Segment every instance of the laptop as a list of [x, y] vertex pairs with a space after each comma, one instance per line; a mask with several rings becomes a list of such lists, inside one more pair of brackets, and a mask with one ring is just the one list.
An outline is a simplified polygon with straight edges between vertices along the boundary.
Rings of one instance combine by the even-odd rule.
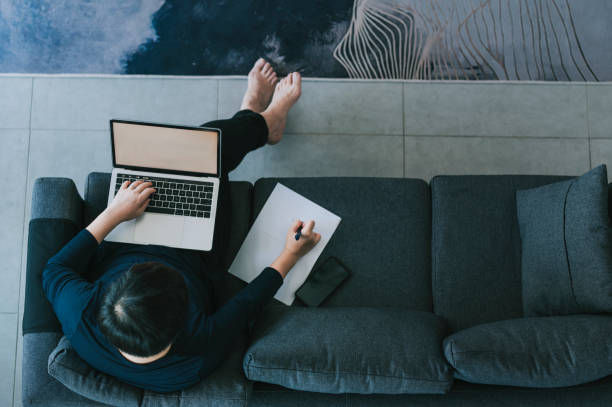
[[151, 195], [151, 201], [142, 215], [134, 219], [122, 222], [106, 237], [106, 241], [140, 244], [153, 244], [185, 249], [210, 251], [212, 247], [220, 181], [221, 155], [221, 129], [181, 126], [112, 119], [110, 123], [113, 166], [108, 198], [109, 205], [124, 181], [144, 180], [152, 182], [156, 192]]

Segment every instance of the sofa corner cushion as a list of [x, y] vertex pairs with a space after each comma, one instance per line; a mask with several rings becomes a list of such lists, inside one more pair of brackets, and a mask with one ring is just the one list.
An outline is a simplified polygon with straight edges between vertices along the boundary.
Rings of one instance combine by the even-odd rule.
[[444, 355], [455, 370], [455, 377], [465, 381], [482, 384], [547, 388], [573, 386], [593, 381], [612, 374], [612, 315], [574, 315], [524, 318], [513, 319], [478, 325], [455, 333], [444, 339]]
[[608, 211], [607, 176], [606, 166], [602, 164], [580, 177], [531, 189], [517, 191], [517, 215], [520, 229], [522, 258], [521, 266], [524, 316], [562, 315], [586, 313], [612, 312], [612, 247], [610, 243]]
[[442, 394], [449, 391], [453, 380], [451, 371], [443, 356], [441, 344], [447, 330], [446, 321], [432, 313], [396, 308], [355, 308], [343, 307], [323, 308], [279, 307], [264, 314], [254, 327], [252, 344], [244, 355], [243, 366], [246, 375], [250, 380], [277, 384], [291, 389], [329, 393], [393, 394], [412, 393]]
[[92, 367], [78, 355], [66, 337], [62, 337], [55, 349], [50, 354], [48, 360], [48, 373], [73, 392], [91, 400], [116, 406], [132, 406], [136, 407], [164, 405], [176, 402], [182, 405], [201, 404], [209, 403], [221, 406], [243, 406], [252, 392], [252, 384], [245, 378], [241, 368], [242, 352], [245, 348], [247, 339], [245, 335], [238, 340], [224, 362], [208, 376], [193, 386], [182, 390], [168, 393], [160, 393], [139, 388], [123, 382]]
[[127, 385], [112, 377], [96, 370], [83, 361], [72, 347], [68, 339], [64, 335], [49, 356], [48, 365], [48, 373], [57, 380], [74, 392], [89, 399], [103, 403], [119, 406], [139, 406], [143, 394], [143, 390]]

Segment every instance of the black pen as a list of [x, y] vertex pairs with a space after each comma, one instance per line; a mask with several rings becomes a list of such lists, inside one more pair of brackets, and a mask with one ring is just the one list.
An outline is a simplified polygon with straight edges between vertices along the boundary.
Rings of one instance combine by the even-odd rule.
[[295, 240], [299, 240], [299, 239], [301, 235], [302, 226], [303, 225], [299, 226], [298, 231], [295, 236]]

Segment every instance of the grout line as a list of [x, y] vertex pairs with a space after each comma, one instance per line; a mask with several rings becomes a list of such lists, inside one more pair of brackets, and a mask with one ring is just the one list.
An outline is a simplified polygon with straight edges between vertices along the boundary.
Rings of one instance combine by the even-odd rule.
[[[303, 132], [295, 132], [285, 132], [284, 134], [290, 134], [296, 136], [345, 136], [368, 137], [396, 137], [400, 136], [409, 137], [448, 138], [476, 138], [499, 139], [516, 139], [520, 140], [525, 139], [550, 140], [581, 140], [588, 139], [589, 136], [583, 137], [566, 137], [544, 136], [517, 136], [485, 135], [463, 134], [390, 134], [360, 133], [343, 133]], [[92, 129], [88, 128], [78, 129], [44, 128], [30, 129], [36, 131], [51, 131], [74, 132], [108, 132], [108, 129]], [[592, 137], [595, 139], [612, 139], [612, 137]]]
[[406, 116], [405, 109], [405, 99], [406, 87], [405, 82], [402, 86], [402, 107], [401, 111], [402, 119], [402, 146], [403, 144], [402, 153], [402, 161], [403, 167], [402, 176], [406, 178], [406, 161], [405, 163], [406, 158], [405, 141], [406, 137], [405, 116]]
[[416, 138], [448, 138], [463, 139], [467, 138], [482, 139], [491, 139], [502, 140], [506, 139], [517, 140], [580, 140], [585, 140], [587, 137], [548, 137], [526, 136], [500, 136], [478, 135], [426, 135], [405, 135], [405, 137]]
[[216, 82], [217, 86], [216, 87], [216, 117], [218, 121], [220, 118], [219, 111], [220, 87], [220, 82], [218, 79]]
[[586, 115], [587, 131], [588, 147], [588, 151], [589, 169], [593, 169], [592, 168], [591, 143], [591, 139], [590, 118], [590, 111], [589, 94], [587, 86], [585, 84], [585, 88], [586, 110]]
[[[434, 84], [467, 84], [490, 85], [502, 84], [505, 85], [518, 85], [525, 84], [549, 86], [564, 85], [580, 86], [586, 84], [590, 86], [604, 86], [612, 83], [612, 81], [601, 81], [597, 82], [589, 81], [548, 81], [526, 80], [433, 80], [407, 79], [364, 79], [344, 77], [303, 77], [303, 80], [315, 82], [362, 83], [411, 83]], [[150, 79], [191, 80], [213, 80], [217, 79], [226, 80], [245, 80], [249, 77], [246, 75], [163, 75], [125, 74], [92, 74], [88, 73], [78, 74], [55, 74], [33, 73], [20, 74], [18, 73], [0, 73], [0, 78], [22, 77], [37, 78], [68, 79]]]
[[26, 159], [25, 183], [24, 202], [22, 232], [22, 244], [20, 256], [19, 275], [19, 283], [17, 320], [15, 348], [15, 359], [13, 369], [13, 384], [12, 405], [15, 406], [16, 382], [17, 384], [16, 376], [17, 370], [16, 368], [19, 355], [17, 355], [19, 339], [19, 317], [21, 309], [21, 287], [23, 268], [23, 257], [24, 245], [28, 244], [24, 242], [25, 236], [25, 229], [26, 215], [28, 186], [29, 166], [29, 158], [31, 146], [31, 132], [34, 84], [34, 78], [32, 75], [31, 80], [31, 94], [29, 116], [29, 120], [28, 143]]

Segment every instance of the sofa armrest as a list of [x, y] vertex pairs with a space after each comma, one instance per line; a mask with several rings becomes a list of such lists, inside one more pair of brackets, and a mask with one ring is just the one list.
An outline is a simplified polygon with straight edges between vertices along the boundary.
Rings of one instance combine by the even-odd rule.
[[447, 359], [454, 368], [456, 378], [473, 383], [512, 386], [547, 388], [572, 386], [593, 381], [612, 374], [612, 315], [574, 315], [522, 318], [499, 321], [478, 325], [456, 332], [444, 340], [444, 352]]
[[257, 322], [253, 334], [253, 340], [244, 357], [243, 369], [250, 380], [276, 384], [296, 390], [323, 392], [328, 393], [397, 394], [417, 393], [440, 394], [449, 392], [453, 381], [451, 369], [444, 359], [441, 344], [447, 330], [446, 321], [431, 313], [400, 308], [344, 307], [320, 308], [289, 307], [279, 303], [271, 303]]
[[37, 178], [34, 183], [32, 196], [31, 215], [29, 226], [27, 253], [25, 299], [23, 322], [23, 333], [46, 332], [54, 331], [61, 332], [61, 327], [43, 291], [42, 286], [41, 276], [48, 259], [58, 252], [79, 230], [82, 226], [83, 202], [72, 180], [64, 178]]
[[68, 219], [78, 226], [83, 225], [83, 201], [74, 183], [71, 179], [65, 178], [47, 177], [45, 178], [37, 178], [34, 182], [32, 196], [31, 215], [30, 219], [46, 218], [61, 219]]

